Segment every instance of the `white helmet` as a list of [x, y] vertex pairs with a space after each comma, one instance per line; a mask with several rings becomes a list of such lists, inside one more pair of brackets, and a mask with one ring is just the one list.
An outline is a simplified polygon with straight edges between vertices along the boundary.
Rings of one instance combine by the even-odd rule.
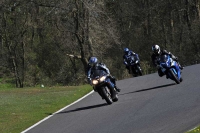
[[152, 51], [156, 54], [160, 54], [161, 52], [160, 47], [158, 45], [154, 45], [153, 47], [152, 45]]

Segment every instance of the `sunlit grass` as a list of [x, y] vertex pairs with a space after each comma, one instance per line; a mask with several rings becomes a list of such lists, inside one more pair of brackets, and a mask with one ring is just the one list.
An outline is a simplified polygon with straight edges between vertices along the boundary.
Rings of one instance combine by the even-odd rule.
[[46, 117], [50, 114], [53, 113], [67, 105], [78, 99], [92, 90], [91, 86], [85, 85], [84, 86], [68, 87], [48, 87], [40, 88], [42, 87], [32, 88], [12, 88], [6, 87], [6, 89], [1, 86], [0, 87], [0, 110], [1, 108], [0, 115], [0, 132], [3, 133], [17, 133], [22, 131], [34, 124], [40, 120]]

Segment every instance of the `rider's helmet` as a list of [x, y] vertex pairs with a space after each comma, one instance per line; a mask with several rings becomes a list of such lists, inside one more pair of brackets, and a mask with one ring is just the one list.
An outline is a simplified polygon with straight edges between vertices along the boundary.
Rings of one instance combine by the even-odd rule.
[[128, 48], [124, 48], [124, 53], [127, 55], [129, 53], [129, 49]]
[[89, 61], [89, 63], [91, 66], [95, 66], [97, 64], [98, 60], [96, 57], [91, 57]]
[[161, 52], [159, 45], [154, 45], [153, 47], [152, 45], [152, 50], [154, 54], [160, 54]]

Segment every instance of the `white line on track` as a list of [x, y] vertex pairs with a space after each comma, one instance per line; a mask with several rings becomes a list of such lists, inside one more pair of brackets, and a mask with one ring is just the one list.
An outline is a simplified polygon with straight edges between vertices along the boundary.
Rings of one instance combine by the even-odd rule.
[[197, 127], [194, 128], [189, 130], [189, 132], [190, 132], [196, 129]]
[[20, 133], [24, 133], [35, 127], [46, 120], [58, 113], [71, 106], [76, 103], [80, 101], [86, 97], [94, 92], [93, 90], [87, 94], [76, 101], [65, 107], [59, 110], [51, 115], [50, 115], [47, 117], [38, 122], [25, 130]]

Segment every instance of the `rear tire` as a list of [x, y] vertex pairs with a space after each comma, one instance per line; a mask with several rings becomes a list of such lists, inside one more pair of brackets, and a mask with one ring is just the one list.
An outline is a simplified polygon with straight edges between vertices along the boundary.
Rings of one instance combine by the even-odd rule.
[[117, 102], [118, 100], [118, 95], [116, 94], [114, 99], [112, 99], [113, 102]]
[[169, 72], [173, 80], [178, 84], [180, 84], [180, 81], [176, 74], [171, 70], [169, 70]]
[[102, 88], [102, 95], [106, 101], [109, 105], [113, 103], [112, 100], [111, 93], [107, 87], [103, 87], [105, 88]]
[[183, 80], [182, 76], [180, 79], [180, 82], [184, 81]]

